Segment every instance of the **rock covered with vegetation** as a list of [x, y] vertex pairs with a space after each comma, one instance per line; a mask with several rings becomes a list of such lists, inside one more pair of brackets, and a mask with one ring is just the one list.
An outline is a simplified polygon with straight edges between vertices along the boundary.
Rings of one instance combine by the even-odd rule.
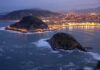
[[29, 32], [33, 31], [31, 32], [36, 31], [40, 31], [48, 29], [48, 25], [45, 23], [41, 21], [43, 20], [41, 20], [36, 17], [31, 16], [27, 16], [25, 17], [20, 21], [14, 24], [10, 24], [12, 25], [6, 27], [6, 29], [11, 30], [24, 31], [31, 31]]
[[77, 48], [82, 51], [88, 51], [78, 43], [71, 35], [64, 33], [56, 33], [51, 39], [47, 40], [48, 42], [51, 46], [53, 50], [60, 49], [68, 50], [72, 50], [76, 48]]

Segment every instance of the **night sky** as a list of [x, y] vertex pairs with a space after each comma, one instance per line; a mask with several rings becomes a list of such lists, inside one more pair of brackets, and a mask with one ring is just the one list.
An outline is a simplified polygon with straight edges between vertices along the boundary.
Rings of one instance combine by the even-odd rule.
[[90, 8], [99, 7], [100, 5], [100, 0], [0, 0], [0, 12], [6, 11], [10, 11], [15, 10], [22, 9], [37, 8], [45, 9], [55, 11], [62, 11], [74, 9], [79, 9]]

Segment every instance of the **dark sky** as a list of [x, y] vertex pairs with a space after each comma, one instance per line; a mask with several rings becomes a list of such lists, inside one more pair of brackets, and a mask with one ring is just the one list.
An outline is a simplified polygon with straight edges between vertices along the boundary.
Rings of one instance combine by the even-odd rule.
[[69, 9], [79, 9], [88, 8], [99, 7], [100, 6], [99, 3], [100, 5], [100, 0], [0, 0], [0, 11], [9, 11], [21, 9], [34, 8], [39, 8], [46, 9], [54, 11], [61, 11]]

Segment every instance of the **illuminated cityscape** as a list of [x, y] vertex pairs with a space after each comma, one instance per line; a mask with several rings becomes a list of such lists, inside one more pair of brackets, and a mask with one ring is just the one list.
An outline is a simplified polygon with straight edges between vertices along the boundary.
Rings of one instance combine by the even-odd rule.
[[74, 25], [83, 26], [96, 26], [100, 25], [100, 14], [98, 13], [88, 13], [82, 14], [72, 13], [69, 13], [65, 14], [62, 15], [62, 14], [56, 16], [52, 15], [47, 17], [39, 17], [43, 22], [47, 23], [50, 29], [50, 30], [57, 29], [63, 27], [61, 28], [68, 26], [76, 26]]

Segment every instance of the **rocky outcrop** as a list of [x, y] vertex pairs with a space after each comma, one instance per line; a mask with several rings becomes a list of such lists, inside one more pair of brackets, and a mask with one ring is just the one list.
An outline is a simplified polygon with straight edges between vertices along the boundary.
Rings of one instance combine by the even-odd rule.
[[40, 31], [48, 29], [48, 28], [47, 24], [43, 22], [39, 19], [36, 17], [31, 16], [28, 16], [24, 17], [21, 21], [14, 24], [10, 24], [12, 25], [6, 27], [6, 29], [10, 30], [14, 30], [26, 32], [28, 31], [32, 32], [36, 31]]
[[68, 50], [72, 50], [76, 48], [77, 48], [82, 51], [88, 51], [78, 43], [71, 35], [64, 33], [58, 33], [54, 35], [51, 39], [47, 40], [48, 42], [51, 46], [53, 50], [60, 49]]

